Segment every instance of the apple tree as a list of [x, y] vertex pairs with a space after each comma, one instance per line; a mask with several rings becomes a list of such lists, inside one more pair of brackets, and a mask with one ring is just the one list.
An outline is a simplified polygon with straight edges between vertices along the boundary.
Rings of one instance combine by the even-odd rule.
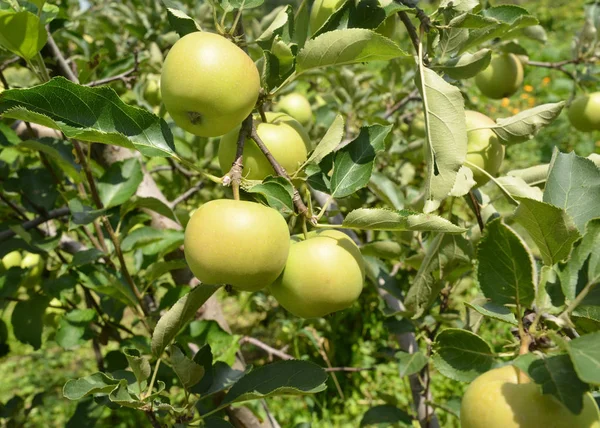
[[[52, 349], [76, 367], [84, 354], [88, 361], [74, 373], [62, 368], [59, 400], [74, 408], [64, 422], [68, 426], [92, 426], [101, 420], [154, 426], [363, 426], [367, 425], [474, 428], [560, 426], [599, 428], [600, 344], [600, 96], [598, 89], [600, 5], [597, 1], [571, 2], [562, 9], [579, 12], [568, 55], [547, 60], [552, 26], [538, 16], [536, 3], [466, 0], [315, 0], [281, 4], [259, 0], [80, 2], [10, 1], [0, 7], [0, 315], [0, 366], [23, 347], [34, 356]], [[13, 394], [0, 405], [0, 418], [10, 426], [31, 422], [53, 388], [40, 386], [36, 395]], [[529, 95], [554, 78], [560, 89]], [[382, 376], [402, 393], [387, 394]]]

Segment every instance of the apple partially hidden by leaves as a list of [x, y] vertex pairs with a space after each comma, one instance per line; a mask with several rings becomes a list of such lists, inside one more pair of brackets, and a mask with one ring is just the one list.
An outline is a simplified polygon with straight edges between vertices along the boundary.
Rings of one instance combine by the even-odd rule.
[[364, 261], [358, 247], [347, 235], [341, 232], [332, 230], [321, 230], [309, 233], [306, 239], [302, 236], [294, 237], [284, 271], [275, 283], [271, 285], [270, 290], [279, 303], [287, 310], [298, 317], [307, 318], [322, 317], [336, 311], [342, 310], [352, 305], [358, 298], [363, 288], [365, 273]]
[[576, 98], [568, 109], [568, 116], [571, 123], [578, 130], [586, 132], [600, 130], [600, 92], [595, 92]]
[[312, 109], [310, 104], [304, 95], [297, 93], [291, 93], [281, 98], [273, 107], [275, 111], [286, 113], [300, 123], [301, 125], [306, 126], [310, 125], [313, 119]]
[[0, 272], [3, 272], [13, 267], [20, 267], [22, 261], [22, 257], [20, 252], [15, 250], [5, 255], [2, 259], [0, 263]]
[[[478, 112], [472, 111], [466, 111], [466, 122], [468, 139], [466, 160], [476, 165], [492, 176], [496, 176], [501, 166], [504, 157], [505, 149], [494, 132], [488, 127], [495, 126], [495, 122], [490, 118]], [[479, 187], [488, 182], [490, 178], [479, 170], [472, 168], [473, 178]], [[489, 129], [478, 129], [487, 127]]]
[[548, 394], [542, 394], [540, 386], [530, 381], [523, 372], [519, 380], [519, 369], [513, 366], [505, 366], [500, 368], [491, 370], [481, 375], [470, 384], [462, 399], [460, 416], [462, 428], [600, 428], [600, 413], [594, 400], [589, 393], [583, 396], [583, 408], [580, 414], [574, 414], [553, 396]]
[[[307, 153], [310, 146], [310, 138], [301, 124], [286, 114], [280, 113], [266, 112], [267, 123], [263, 123], [259, 117], [254, 118], [259, 136], [274, 157], [291, 176], [307, 158]], [[244, 146], [243, 157], [243, 176], [250, 180], [262, 180], [266, 177], [274, 174], [271, 164], [253, 140], [247, 139]], [[219, 146], [218, 157], [222, 173], [226, 174], [230, 169], [235, 159], [239, 127], [237, 127], [222, 137]]]
[[186, 260], [192, 272], [201, 282], [209, 284], [228, 284], [239, 290], [246, 291], [257, 291], [273, 283], [282, 271], [286, 262], [290, 245], [290, 237], [287, 223], [278, 211], [254, 202], [217, 199], [206, 203], [198, 208], [191, 217], [185, 229], [184, 250]]
[[194, 32], [186, 35], [176, 42], [167, 55], [162, 69], [160, 86], [163, 102], [168, 112], [178, 126], [195, 135], [206, 137], [222, 136], [241, 123], [252, 111], [258, 98], [260, 87], [260, 77], [256, 65], [246, 53], [232, 42], [219, 35], [207, 32]]
[[21, 269], [28, 269], [29, 271], [26, 276], [21, 285], [27, 288], [33, 287], [39, 283], [44, 267], [44, 261], [42, 257], [38, 254], [33, 253], [25, 252], [21, 264]]
[[499, 99], [510, 96], [516, 92], [523, 83], [523, 67], [521, 62], [517, 56], [511, 53], [503, 53], [493, 57], [490, 62], [487, 68], [480, 72], [475, 78], [475, 82], [480, 91], [489, 98], [495, 99]]
[[317, 0], [313, 3], [312, 7], [309, 20], [310, 35], [316, 33], [325, 23], [330, 16], [345, 3], [346, 0]]

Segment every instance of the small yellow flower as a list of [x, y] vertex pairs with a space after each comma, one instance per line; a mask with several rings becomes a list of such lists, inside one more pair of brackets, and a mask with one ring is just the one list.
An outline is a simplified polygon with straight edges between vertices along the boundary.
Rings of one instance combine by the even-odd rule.
[[480, 99], [476, 96], [474, 96], [473, 98], [472, 96], [472, 101], [473, 103], [477, 103], [479, 100]]
[[533, 91], [533, 87], [530, 85], [526, 85], [525, 84], [524, 89], [527, 92], [531, 92]]
[[546, 76], [548, 77], [544, 77], [542, 81], [543, 85], [547, 85], [549, 84], [551, 80], [550, 77]]
[[490, 107], [489, 109], [490, 113], [495, 113], [497, 110], [497, 108], [495, 107]]
[[528, 105], [531, 107], [535, 105], [535, 99], [533, 98], [529, 98], [528, 101]]
[[509, 98], [506, 98], [506, 97], [502, 99], [501, 106], [504, 107], [508, 107], [509, 103], [510, 103]]
[[528, 94], [524, 93], [526, 94], [521, 94], [520, 98], [523, 99], [527, 99], [529, 98], [529, 94]]
[[516, 108], [515, 107], [512, 111], [512, 114], [518, 114], [520, 111], [520, 109]]

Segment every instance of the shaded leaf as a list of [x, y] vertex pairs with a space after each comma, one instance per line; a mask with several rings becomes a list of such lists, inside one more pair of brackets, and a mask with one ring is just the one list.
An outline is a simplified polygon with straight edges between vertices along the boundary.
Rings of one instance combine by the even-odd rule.
[[497, 125], [490, 128], [498, 135], [504, 144], [515, 144], [527, 141], [535, 137], [540, 130], [554, 121], [560, 114], [566, 102], [562, 102], [545, 104], [529, 109], [523, 111], [509, 118], [501, 118], [496, 120]]
[[45, 311], [48, 306], [50, 299], [44, 296], [37, 295], [27, 300], [22, 300], [17, 302], [13, 310], [11, 318], [11, 322], [16, 339], [23, 343], [32, 345], [34, 349], [39, 349], [42, 343], [43, 319]]
[[413, 353], [403, 352], [399, 352], [395, 355], [398, 361], [398, 368], [400, 377], [410, 376], [411, 375], [417, 373], [428, 363], [428, 359], [422, 352], [418, 351]]
[[482, 306], [476, 304], [465, 302], [467, 306], [473, 309], [482, 315], [483, 315], [496, 320], [508, 323], [515, 326], [518, 325], [516, 318], [512, 311], [508, 308], [504, 306], [499, 305], [492, 303], [486, 303]]
[[368, 426], [378, 424], [395, 424], [400, 423], [407, 426], [412, 426], [412, 418], [408, 413], [392, 405], [384, 404], [386, 405], [380, 405], [370, 408], [363, 416], [360, 423], [360, 427]]
[[73, 400], [78, 400], [88, 395], [100, 393], [108, 393], [114, 390], [118, 386], [119, 381], [106, 374], [98, 372], [82, 378], [69, 380], [64, 386], [63, 391], [63, 396], [68, 399]]
[[494, 362], [494, 354], [488, 343], [477, 335], [466, 330], [456, 329], [452, 328], [443, 331], [437, 335], [434, 345], [434, 354], [432, 358], [435, 366], [442, 374], [452, 379], [465, 382], [470, 382], [480, 375], [491, 369]]
[[465, 229], [458, 227], [447, 220], [441, 217], [431, 214], [422, 214], [407, 210], [395, 211], [385, 209], [369, 208], [360, 208], [349, 212], [342, 224], [343, 228], [369, 230], [387, 230], [400, 231], [404, 230], [421, 231], [432, 231], [450, 233], [463, 233]]

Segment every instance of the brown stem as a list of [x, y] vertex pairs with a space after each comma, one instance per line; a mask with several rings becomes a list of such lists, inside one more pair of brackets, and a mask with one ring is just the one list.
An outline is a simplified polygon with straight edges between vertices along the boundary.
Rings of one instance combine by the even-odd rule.
[[284, 360], [290, 360], [294, 359], [294, 357], [280, 350], [276, 349], [257, 339], [249, 336], [244, 336], [239, 340], [240, 345], [245, 343], [249, 343], [257, 347], [266, 351], [270, 355], [274, 355]]
[[172, 209], [176, 207], [179, 204], [189, 199], [196, 193], [201, 190], [204, 186], [204, 182], [202, 180], [172, 201], [169, 204]]
[[398, 110], [403, 108], [407, 104], [412, 101], [417, 101], [422, 99], [418, 94], [418, 89], [415, 89], [395, 104], [386, 110], [384, 118], [387, 119]]
[[0, 200], [4, 202], [6, 204], [16, 213], [24, 220], [28, 221], [28, 218], [25, 211], [11, 201], [1, 192], [0, 193]]
[[479, 204], [472, 191], [469, 191], [469, 196], [473, 210], [476, 216], [477, 220], [480, 229], [483, 233], [484, 228], [484, 224], [483, 219], [481, 213], [481, 208]]
[[419, 40], [418, 35], [416, 29], [414, 25], [410, 19], [407, 13], [401, 10], [398, 14], [401, 20], [406, 28], [414, 48], [416, 52], [418, 52]]
[[144, 411], [153, 428], [162, 428], [162, 426], [156, 418], [155, 414], [154, 413], [151, 409], [149, 409]]
[[[277, 161], [270, 152], [261, 139], [258, 134], [255, 126], [252, 126], [251, 137], [268, 160], [277, 175], [288, 179], [292, 183], [290, 177], [282, 166]], [[293, 196], [293, 202], [299, 215], [303, 215], [309, 219], [313, 224], [317, 220], [310, 214], [299, 193], [296, 187], [292, 185], [294, 189]]]
[[[29, 230], [49, 221], [69, 214], [70, 211], [68, 207], [63, 207], [53, 210], [49, 211], [46, 216], [41, 216], [36, 218], [32, 220], [27, 221], [21, 224], [21, 227], [26, 230]], [[0, 242], [10, 238], [16, 235], [16, 233], [10, 229], [0, 232]]]
[[77, 76], [73, 72], [55, 42], [50, 31], [47, 29], [47, 36], [48, 34], [47, 42], [53, 55], [56, 59], [59, 66], [64, 75], [70, 80], [78, 84], [79, 84], [79, 80]]
[[234, 199], [239, 201], [239, 189], [242, 177], [243, 165], [243, 153], [245, 142], [249, 135], [252, 133], [253, 123], [252, 113], [242, 122], [238, 136], [237, 143], [236, 153], [234, 161], [230, 170], [227, 174], [227, 177], [229, 177], [233, 192]]
[[139, 68], [138, 52], [135, 48], [133, 52], [134, 58], [134, 67], [121, 73], [117, 75], [108, 77], [101, 79], [96, 80], [88, 83], [84, 86], [93, 87], [103, 85], [110, 83], [114, 81], [120, 80], [127, 84], [132, 80], [136, 79], [137, 76], [135, 76]]

